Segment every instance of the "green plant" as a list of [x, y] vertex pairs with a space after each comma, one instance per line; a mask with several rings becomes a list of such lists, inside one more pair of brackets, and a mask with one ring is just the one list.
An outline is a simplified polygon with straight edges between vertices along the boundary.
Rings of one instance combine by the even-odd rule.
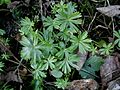
[[[56, 78], [59, 78], [57, 82], [56, 83], [56, 84], [58, 88], [63, 88], [63, 90], [66, 86], [67, 80], [59, 79], [62, 78], [63, 78], [71, 72], [72, 72], [72, 69], [74, 69], [78, 68], [77, 63], [80, 59], [80, 58], [76, 53], [75, 55], [75, 51], [78, 47], [81, 53], [85, 53], [85, 52], [89, 51], [90, 47], [91, 39], [88, 39], [88, 33], [86, 32], [82, 32], [78, 31], [77, 25], [81, 23], [80, 21], [81, 21], [80, 17], [81, 17], [80, 13], [75, 11], [75, 6], [71, 4], [73, 3], [70, 3], [66, 4], [61, 4], [65, 6], [66, 7], [61, 10], [58, 6], [58, 9], [55, 14], [55, 18], [53, 19], [50, 17], [46, 17], [48, 18], [43, 17], [43, 22], [44, 26], [42, 30], [41, 31], [37, 30], [35, 30], [34, 26], [34, 22], [30, 20], [30, 19], [26, 17], [26, 18], [21, 20], [21, 28], [19, 31], [21, 32], [22, 36], [22, 38], [20, 42], [22, 46], [21, 54], [21, 58], [28, 61], [29, 62], [30, 60], [30, 65], [32, 70], [33, 80], [33, 81], [35, 84], [35, 90], [38, 86], [40, 90], [42, 90], [43, 82], [42, 82], [44, 78], [46, 78], [48, 74], [50, 74]], [[74, 35], [75, 33], [76, 35], [76, 36]]]
[[112, 43], [109, 43], [108, 45], [105, 43], [104, 42], [102, 49], [101, 47], [99, 51], [101, 55], [110, 55], [113, 50], [114, 46]]
[[[55, 14], [55, 18], [53, 19], [49, 17], [47, 17], [44, 21], [44, 25], [49, 27], [46, 29], [49, 29], [51, 32], [53, 29], [54, 26], [57, 30], [58, 29], [62, 31], [66, 29], [70, 32], [73, 33], [77, 32], [79, 30], [76, 25], [81, 24], [82, 20], [80, 19], [81, 15], [79, 12], [76, 12], [75, 7], [71, 2], [67, 4], [65, 4], [62, 2], [56, 7], [58, 7], [56, 13]], [[64, 8], [61, 8], [62, 7]]]
[[44, 77], [46, 77], [46, 74], [43, 72], [42, 65], [41, 63], [36, 64], [38, 63], [34, 64], [31, 64], [31, 66], [34, 70], [33, 71], [34, 79], [36, 80], [40, 80]]
[[0, 71], [3, 71], [2, 67], [3, 68], [4, 67], [4, 63], [2, 62], [0, 62]]
[[64, 90], [68, 85], [69, 84], [68, 79], [56, 79], [55, 86], [58, 86], [56, 87], [60, 88]]
[[[74, 63], [77, 62], [79, 59], [79, 57], [73, 53], [70, 49], [71, 48], [67, 48], [64, 42], [57, 41], [57, 43], [54, 43], [54, 35], [52, 38], [52, 35], [50, 31], [44, 30], [40, 33], [36, 31], [34, 31], [31, 29], [28, 34], [22, 36], [21, 42], [20, 40], [21, 45], [23, 45], [21, 52], [21, 58], [22, 58], [28, 61], [29, 59], [32, 69], [33, 69], [32, 73], [35, 81], [40, 83], [45, 76], [46, 78], [46, 76], [45, 72], [50, 69], [51, 70], [55, 70], [53, 69], [58, 68], [59, 70], [63, 69], [61, 70], [66, 74], [67, 74], [72, 71], [71, 70], [72, 67], [76, 68], [78, 66]], [[62, 77], [60, 76], [55, 75], [55, 71], [53, 76], [58, 77]], [[62, 73], [61, 71], [60, 73]]]
[[80, 33], [77, 38], [77, 36], [73, 36], [71, 39], [72, 44], [75, 49], [77, 49], [78, 48], [81, 53], [86, 53], [87, 50], [88, 52], [90, 48], [90, 44], [92, 40], [90, 39], [88, 39], [88, 33], [86, 31], [82, 33], [80, 31]]
[[46, 19], [44, 16], [43, 19], [44, 23], [43, 23], [46, 28], [47, 26], [47, 30], [51, 31], [52, 33], [54, 29], [58, 29], [59, 28], [59, 24], [60, 24], [57, 20], [50, 18], [52, 17], [47, 16]]
[[66, 57], [57, 63], [58, 68], [61, 69], [62, 69], [62, 71], [66, 74], [70, 72], [71, 72], [72, 67], [77, 68], [78, 66], [74, 63], [79, 61], [79, 57], [76, 55], [74, 55], [70, 54], [70, 55]]
[[45, 76], [46, 78], [46, 75], [43, 70], [42, 68], [43, 64], [40, 62], [42, 57], [43, 57], [43, 55], [41, 51], [41, 45], [39, 39], [40, 41], [39, 35], [36, 29], [36, 31], [32, 31], [34, 30], [33, 27], [34, 24], [33, 21], [32, 22], [29, 18], [25, 17], [27, 18], [21, 20], [21, 26], [22, 26], [20, 30], [19, 30], [23, 36], [22, 37], [21, 42], [20, 40], [21, 45], [23, 45], [21, 52], [21, 58], [26, 60], [29, 61], [30, 61], [30, 65], [32, 69], [32, 73], [33, 75], [34, 81], [33, 81], [35, 85], [35, 89], [34, 87], [35, 90], [38, 89], [42, 89], [41, 84], [42, 86], [42, 80]]
[[56, 57], [50, 55], [50, 56], [45, 59], [44, 58], [44, 63], [42, 64], [44, 64], [42, 68], [44, 69], [42, 70], [48, 70], [50, 67], [51, 70], [55, 69], [56, 65], [55, 67], [55, 62], [58, 60], [54, 58]]
[[11, 87], [7, 85], [8, 86], [3, 87], [2, 90], [15, 90], [13, 88], [9, 88]]
[[1, 29], [0, 30], [0, 35], [4, 35], [5, 33], [5, 31]]
[[95, 46], [92, 44], [90, 46], [90, 51], [92, 55], [94, 55], [98, 53], [97, 47], [93, 47]]
[[59, 20], [60, 25], [60, 29], [62, 32], [65, 28], [66, 29], [70, 30], [70, 32], [75, 32], [79, 30], [76, 26], [76, 25], [81, 24], [81, 19], [79, 19], [81, 16], [79, 12], [75, 12], [75, 8], [73, 7], [76, 7], [71, 4], [73, 3], [69, 3], [68, 5], [67, 3], [67, 8], [62, 10], [60, 10], [59, 9], [58, 14], [54, 15], [57, 17], [55, 18], [58, 22]]
[[41, 38], [39, 38], [41, 46], [41, 48], [43, 52], [43, 53], [45, 56], [49, 56], [49, 54], [50, 54], [54, 55], [57, 51], [56, 46], [57, 48], [57, 44], [54, 43], [54, 37], [50, 31], [44, 30], [43, 29], [43, 33], [39, 34], [39, 37]]
[[63, 4], [65, 3], [61, 0], [60, 3], [56, 4], [54, 4], [51, 6], [52, 10], [52, 13], [55, 14], [61, 11], [63, 11], [67, 8], [67, 4]]
[[4, 53], [1, 55], [1, 59], [3, 59], [8, 60], [10, 56], [6, 53]]
[[3, 4], [7, 4], [11, 3], [11, 0], [0, 0], [0, 5]]
[[23, 36], [21, 42], [20, 40], [21, 45], [25, 46], [23, 47], [22, 48], [21, 53], [21, 57], [27, 60], [30, 59], [31, 59], [35, 62], [33, 63], [36, 63], [36, 59], [39, 59], [37, 60], [41, 59], [42, 55], [41, 51], [40, 50], [41, 45], [39, 44], [37, 35], [35, 34], [37, 33], [31, 32], [28, 36], [28, 37]]
[[29, 34], [30, 31], [33, 30], [34, 22], [33, 21], [29, 21], [31, 20], [27, 17], [26, 16], [24, 20], [23, 18], [20, 22], [21, 22], [21, 27], [19, 31], [20, 31], [22, 35], [26, 35]]
[[[104, 57], [112, 54], [114, 46], [115, 44], [117, 47], [114, 52], [119, 51], [120, 43], [120, 30], [115, 31], [114, 28], [115, 23], [115, 29], [119, 29], [118, 25], [119, 21], [114, 18], [114, 22], [109, 18], [103, 16], [98, 14], [100, 13], [95, 13], [96, 7], [100, 6], [105, 3], [106, 5], [106, 0], [46, 0], [45, 1], [39, 0], [0, 0], [0, 7], [3, 9], [0, 9], [1, 15], [0, 20], [1, 24], [0, 35], [0, 80], [1, 78], [0, 86], [0, 90], [8, 90], [19, 89], [14, 85], [24, 85], [21, 89], [44, 90], [56, 90], [61, 89], [65, 90], [70, 81], [75, 79], [86, 78], [92, 78], [97, 80], [100, 79], [98, 73], [99, 75], [100, 66], [104, 63], [102, 57]], [[114, 34], [113, 38], [109, 38], [109, 34], [112, 35], [111, 31], [114, 31], [113, 34]], [[107, 43], [102, 39], [105, 39], [108, 38], [111, 43]], [[13, 70], [15, 69], [14, 75], [9, 75]], [[4, 21], [4, 16], [8, 17]], [[103, 36], [107, 33], [110, 33], [106, 36]], [[111, 40], [115, 38], [115, 42]], [[12, 86], [7, 86], [8, 83]], [[19, 77], [14, 77], [17, 75]], [[75, 84], [74, 82], [70, 84]], [[112, 3], [112, 0], [109, 2]], [[118, 0], [115, 2], [120, 1]], [[103, 30], [108, 29], [110, 30]], [[118, 15], [117, 18], [118, 20]], [[19, 27], [19, 32], [18, 30]]]
[[118, 32], [114, 30], [113, 35], [117, 38], [114, 42], [114, 44], [118, 44], [118, 47], [120, 47], [120, 30], [118, 30]]

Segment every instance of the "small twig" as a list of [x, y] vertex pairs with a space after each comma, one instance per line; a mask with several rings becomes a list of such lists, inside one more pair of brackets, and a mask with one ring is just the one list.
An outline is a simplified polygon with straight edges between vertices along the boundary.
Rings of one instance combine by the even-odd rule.
[[[112, 26], [114, 32], [115, 29], [114, 20], [114, 19], [115, 18], [111, 17], [112, 23], [113, 28]], [[108, 6], [110, 6], [110, 4], [109, 0], [107, 0]], [[113, 37], [114, 39], [114, 34]]]
[[103, 21], [105, 26], [107, 27], [106, 20], [105, 16], [103, 14]]
[[23, 58], [22, 58], [19, 63], [19, 64], [16, 69], [15, 72], [18, 71], [21, 64], [23, 60]]
[[14, 23], [20, 27], [21, 27], [20, 24], [13, 20], [12, 19], [13, 23]]
[[109, 29], [113, 29], [111, 27], [112, 21], [110, 21], [108, 25], [107, 25]]
[[9, 82], [8, 80], [2, 87], [1, 89], [0, 87], [0, 90], [4, 90], [3, 89]]
[[54, 85], [54, 82], [48, 82], [44, 80], [43, 81], [44, 83], [48, 85]]
[[[20, 63], [20, 62], [14, 54], [5, 46], [0, 42], [0, 45], [6, 50], [10, 53], [10, 56], [11, 54], [13, 58], [19, 63]], [[23, 67], [27, 67], [25, 66], [22, 64]]]
[[110, 6], [109, 0], [107, 0], [108, 6]]
[[[17, 62], [9, 60], [10, 61], [14, 63], [19, 64], [23, 66], [25, 68], [27, 67], [21, 63], [23, 61], [19, 61], [15, 55], [5, 46], [4, 46], [2, 42], [0, 40], [0, 44], [2, 47], [3, 48], [8, 51]], [[27, 70], [31, 73], [31, 72], [28, 68]], [[19, 66], [20, 65], [18, 65], [18, 66]]]
[[[92, 19], [92, 17], [89, 10], [87, 9], [89, 8], [85, 8], [87, 11], [90, 19], [91, 17]], [[81, 2], [79, 3], [83, 6], [85, 5]]]
[[20, 64], [18, 62], [11, 60], [9, 60], [7, 61], [11, 62], [15, 64]]
[[97, 14], [97, 12], [96, 12], [91, 22], [88, 27], [88, 32], [90, 30], [91, 26], [95, 19]]
[[113, 31], [115, 30], [114, 19], [115, 18], [111, 17], [112, 21]]
[[101, 25], [98, 25], [92, 30], [99, 28], [99, 27], [102, 28], [109, 30], [107, 29], [109, 28]]
[[[104, 26], [100, 25], [96, 26], [94, 29], [98, 28], [99, 27], [106, 29], [108, 31], [109, 35], [111, 35], [110, 30], [109, 32], [110, 27], [111, 26], [107, 25], [104, 15], [103, 16], [103, 21], [102, 21], [99, 19], [95, 19], [98, 21], [100, 21], [99, 22], [104, 24]], [[101, 14], [97, 17], [99, 18], [102, 14]], [[110, 22], [110, 24], [111, 24], [111, 23]]]
[[9, 11], [11, 10], [5, 9], [0, 9], [0, 13], [2, 11]]
[[41, 18], [43, 15], [43, 11], [42, 0], [39, 0], [40, 10]]
[[19, 62], [19, 61], [15, 55], [14, 57], [14, 55], [6, 46], [5, 47], [1, 41], [0, 44], [0, 45], [11, 54], [14, 59], [18, 62]]

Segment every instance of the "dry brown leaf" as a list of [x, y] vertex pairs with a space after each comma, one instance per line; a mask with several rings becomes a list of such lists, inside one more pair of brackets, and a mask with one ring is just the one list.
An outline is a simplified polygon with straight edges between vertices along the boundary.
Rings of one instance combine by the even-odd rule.
[[7, 83], [8, 82], [13, 81], [21, 83], [23, 83], [22, 79], [20, 78], [21, 77], [14, 73], [16, 72], [12, 71], [11, 71], [7, 73], [6, 78]]
[[0, 73], [0, 82], [5, 80], [5, 75]]
[[105, 63], [101, 66], [100, 71], [102, 82], [103, 86], [109, 85], [108, 84], [109, 82], [116, 79], [116, 78], [120, 77], [120, 63], [118, 59], [118, 57], [114, 56], [110, 56], [105, 59]]
[[77, 55], [78, 54], [80, 58], [80, 59], [77, 64], [78, 68], [75, 68], [79, 71], [80, 71], [84, 64], [86, 60], [88, 53], [88, 52], [83, 54], [78, 51]]
[[28, 72], [26, 68], [21, 69], [23, 70], [19, 70], [20, 75], [22, 76], [26, 76]]
[[120, 77], [118, 78], [117, 79], [112, 81], [109, 83], [108, 82], [108, 86], [107, 90], [120, 90]]
[[79, 80], [76, 80], [72, 81], [68, 89], [69, 90], [98, 90], [99, 86], [97, 82], [95, 80], [91, 79], [83, 79]]
[[97, 10], [103, 14], [107, 15], [109, 17], [113, 17], [120, 14], [120, 10], [118, 9], [120, 9], [120, 5], [110, 5], [112, 6], [102, 7], [96, 8]]
[[12, 2], [6, 6], [8, 7], [6, 8], [13, 9], [19, 4], [20, 4], [20, 1], [15, 1], [13, 2]]

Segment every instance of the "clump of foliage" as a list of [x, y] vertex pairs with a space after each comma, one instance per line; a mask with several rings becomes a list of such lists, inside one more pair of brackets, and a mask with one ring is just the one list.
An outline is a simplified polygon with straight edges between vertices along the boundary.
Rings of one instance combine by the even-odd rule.
[[[78, 72], [81, 78], [91, 78], [95, 79], [96, 78], [100, 78], [95, 74], [100, 70], [100, 66], [104, 63], [102, 57], [100, 56], [107, 56], [111, 55], [114, 50], [114, 46], [117, 44], [119, 48], [120, 46], [120, 31], [114, 31], [113, 33], [116, 39], [115, 42], [109, 43], [104, 42], [100, 45], [101, 42], [97, 42], [91, 39], [90, 40], [89, 34], [88, 32], [81, 29], [80, 26], [83, 22], [81, 13], [77, 11], [76, 6], [77, 5], [70, 2], [65, 4], [65, 3], [61, 1], [60, 3], [52, 5], [51, 8], [52, 8], [52, 12], [50, 16], [41, 16], [43, 24], [43, 26], [40, 30], [35, 27], [37, 20], [35, 21], [30, 18], [26, 17], [21, 19], [20, 22], [20, 26], [19, 31], [21, 38], [22, 39], [18, 42], [21, 44], [20, 55], [21, 60], [17, 68], [20, 66], [22, 61], [23, 61], [27, 62], [28, 66], [27, 68], [29, 68], [31, 72], [33, 78], [32, 82], [34, 89], [35, 90], [43, 90], [45, 86], [44, 85], [45, 79], [47, 79], [50, 75], [53, 80], [53, 86], [64, 90], [68, 85], [70, 81], [70, 79], [74, 73], [74, 71], [78, 71], [79, 66], [77, 65], [81, 58], [78, 54], [79, 51], [82, 54], [86, 54], [84, 53], [90, 52], [91, 55], [84, 64], [82, 68]], [[2, 73], [4, 66], [4, 61], [2, 60], [6, 60], [9, 58], [9, 54], [5, 52], [0, 52], [2, 54], [0, 58], [0, 70]], [[0, 4], [7, 4], [11, 2], [10, 0], [2, 0], [1, 2], [0, 0]], [[1, 29], [0, 30], [0, 36], [4, 35], [5, 31]], [[4, 90], [14, 90], [6, 86]], [[6, 41], [7, 43], [7, 38]]]
[[[21, 20], [21, 26], [22, 26], [20, 30], [22, 36], [22, 40], [20, 41], [21, 45], [23, 45], [21, 52], [21, 57], [25, 60], [30, 61], [31, 69], [32, 67], [33, 80], [35, 83], [35, 88], [37, 87], [41, 87], [38, 89], [43, 89], [41, 88], [43, 80], [43, 79], [47, 77], [47, 74], [50, 74], [51, 71], [51, 75], [56, 78], [57, 82], [55, 86], [56, 86], [63, 89], [65, 88], [67, 84], [65, 86], [63, 85], [59, 85], [60, 83], [58, 82], [63, 82], [62, 77], [63, 79], [66, 75], [69, 80], [70, 75], [69, 75], [72, 71], [72, 69], [80, 68], [77, 66], [77, 62], [79, 62], [80, 58], [75, 52], [77, 50], [81, 52], [83, 54], [89, 51], [93, 54], [95, 54], [97, 48], [93, 49], [95, 48], [91, 45], [92, 40], [88, 37], [88, 32], [86, 31], [82, 32], [82, 31], [78, 29], [78, 25], [82, 23], [81, 15], [80, 12], [77, 12], [74, 5], [71, 2], [65, 5], [62, 1], [61, 3], [54, 6], [53, 7], [53, 15], [50, 17], [43, 17], [43, 22], [44, 26], [42, 30], [41, 31], [37, 30], [34, 29], [34, 22], [32, 21], [27, 17], [26, 18]], [[88, 60], [80, 73], [80, 75], [84, 78], [92, 77], [91, 76], [91, 72], [93, 76], [93, 77], [97, 77], [95, 74], [96, 71], [99, 71], [99, 69], [103, 62], [101, 58], [97, 56], [93, 56]], [[100, 49], [101, 54], [109, 54], [109, 50], [111, 53], [112, 46], [111, 48], [111, 44], [107, 46], [103, 45], [104, 49]], [[93, 61], [96, 65], [97, 66], [93, 66]], [[87, 71], [92, 70], [89, 72]], [[57, 9], [54, 8], [57, 7]], [[50, 72], [47, 71], [49, 70]]]
[[[85, 30], [85, 32], [81, 32], [77, 27], [78, 24], [81, 24], [82, 18], [81, 20], [81, 15], [78, 11], [77, 13], [75, 7], [71, 2], [65, 5], [62, 1], [59, 5], [60, 7], [60, 4], [63, 8], [58, 7], [54, 14], [54, 17], [43, 17], [44, 28], [43, 28], [42, 32], [38, 30], [34, 30], [34, 22], [32, 21], [28, 18], [22, 19], [21, 24], [22, 27], [21, 27], [20, 31], [23, 36], [22, 35], [22, 40], [20, 41], [21, 45], [23, 45], [21, 52], [21, 58], [23, 58], [25, 60], [30, 61], [30, 64], [31, 66], [34, 79], [33, 81], [37, 82], [36, 83], [35, 87], [40, 87], [41, 89], [42, 81], [46, 76], [47, 71], [50, 70], [52, 74], [55, 78], [65, 78], [63, 77], [70, 74], [72, 70], [79, 67], [75, 64], [80, 60], [80, 58], [76, 53], [75, 55], [75, 50], [77, 50], [77, 49], [82, 53], [86, 53], [90, 48], [90, 44], [92, 41], [92, 40], [88, 38], [88, 34]], [[58, 77], [57, 73], [61, 73], [60, 74]], [[60, 89], [59, 82], [57, 86], [59, 87]], [[66, 88], [64, 86], [60, 88]]]
[[[82, 43], [87, 45], [92, 40], [87, 39], [87, 32], [86, 32], [82, 34], [82, 32], [78, 31], [77, 26], [74, 26], [81, 23], [79, 20], [81, 16], [79, 12], [76, 12], [72, 3], [68, 3], [70, 4], [63, 4], [66, 5], [66, 9], [64, 8], [55, 14], [55, 18], [53, 19], [50, 17], [45, 18], [45, 16], [43, 20], [44, 24], [44, 27], [41, 33], [39, 30], [34, 30], [34, 23], [32, 20], [31, 22], [29, 18], [22, 19], [21, 24], [22, 27], [21, 27], [20, 31], [23, 36], [22, 35], [22, 40], [20, 41], [21, 45], [23, 45], [21, 52], [21, 58], [23, 58], [25, 60], [30, 61], [31, 68], [33, 69], [32, 72], [34, 79], [34, 80], [36, 83], [36, 87], [41, 89], [42, 81], [46, 76], [47, 71], [49, 70], [51, 71], [53, 76], [56, 77], [63, 78], [63, 72], [65, 76], [66, 75], [70, 73], [72, 68], [76, 68], [77, 67], [76, 62], [78, 62], [79, 58], [74, 52], [74, 50], [76, 50], [78, 46], [82, 46]], [[74, 36], [74, 33], [76, 33], [79, 32], [78, 37]], [[78, 42], [78, 44], [74, 47], [71, 46], [75, 43]], [[56, 76], [56, 73], [61, 73], [61, 76]], [[70, 10], [69, 7], [72, 8], [72, 11], [68, 11]], [[85, 49], [83, 52], [87, 51], [87, 49]], [[73, 42], [75, 38], [76, 40], [77, 41]], [[79, 39], [81, 39], [81, 42], [79, 42]], [[55, 85], [58, 86], [60, 89], [59, 85]], [[73, 32], [74, 30], [76, 32]], [[71, 36], [71, 41], [70, 39]], [[61, 87], [64, 88], [66, 87]], [[77, 18], [76, 16], [77, 14]], [[77, 23], [78, 21], [79, 23]], [[72, 29], [73, 31], [71, 31]], [[69, 16], [70, 15], [72, 16]], [[63, 23], [64, 22], [66, 23]]]

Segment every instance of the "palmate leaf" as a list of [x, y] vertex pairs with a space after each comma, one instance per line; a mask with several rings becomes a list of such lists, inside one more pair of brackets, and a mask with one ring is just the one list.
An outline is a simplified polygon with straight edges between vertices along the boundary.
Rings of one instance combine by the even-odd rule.
[[20, 42], [23, 46], [27, 46], [28, 47], [32, 45], [32, 44], [28, 38], [24, 36], [23, 36], [21, 41]]
[[60, 60], [64, 58], [64, 57], [68, 58], [70, 53], [72, 52], [68, 49], [70, 48], [67, 48], [64, 42], [59, 42], [59, 47], [58, 45], [59, 50], [56, 54], [57, 58], [58, 56]]
[[1, 56], [1, 59], [7, 60], [11, 57], [10, 56], [9, 54], [5, 52], [5, 54], [4, 52]]
[[79, 48], [79, 50], [82, 54], [87, 52], [87, 50], [88, 52], [90, 48], [90, 44], [92, 40], [87, 38], [88, 34], [87, 32], [82, 32], [84, 33], [81, 33], [77, 36], [79, 37], [73, 36], [70, 41], [72, 42], [72, 45], [74, 48], [75, 49]]
[[113, 35], [117, 37], [118, 38], [120, 38], [120, 30], [118, 30], [118, 32], [114, 30], [113, 33]]
[[40, 79], [46, 77], [46, 75], [43, 71], [42, 67], [42, 63], [37, 63], [35, 64], [31, 64], [31, 66], [33, 69], [32, 73], [33, 75], [35, 80], [42, 80]]
[[23, 47], [21, 51], [21, 57], [22, 57], [26, 60], [30, 59], [31, 57], [30, 58], [31, 53], [30, 53], [32, 49], [28, 47]]
[[61, 88], [61, 89], [65, 90], [65, 89], [68, 85], [69, 84], [68, 79], [69, 78], [64, 78], [66, 79], [56, 79], [55, 86], [57, 86], [57, 88]]
[[54, 19], [60, 23], [60, 30], [63, 31], [65, 29], [71, 30], [72, 33], [73, 31], [73, 33], [77, 31], [78, 31], [78, 29], [76, 25], [81, 24], [81, 21], [83, 20], [80, 19], [81, 15], [79, 12], [75, 12], [75, 7], [71, 4], [73, 3], [68, 3], [67, 6], [67, 8], [58, 12], [58, 14], [54, 15], [57, 17]]
[[67, 42], [70, 40], [71, 35], [69, 31], [65, 29], [65, 30], [62, 31], [58, 33], [58, 36], [63, 40]]
[[101, 55], [111, 55], [109, 54], [113, 51], [114, 45], [111, 43], [108, 44], [104, 43], [102, 48], [99, 50]]
[[43, 34], [42, 32], [41, 35], [38, 36], [42, 38], [39, 38], [40, 40], [41, 49], [43, 53], [45, 56], [49, 56], [50, 54], [54, 55], [57, 51], [56, 47], [57, 45], [58, 44], [54, 44], [54, 39], [52, 38], [52, 34], [48, 31], [47, 30], [43, 30]]
[[3, 68], [4, 67], [4, 63], [2, 62], [0, 62], [0, 71], [3, 71], [2, 67]]
[[23, 18], [20, 22], [21, 22], [21, 29], [18, 31], [20, 31], [22, 35], [26, 35], [30, 33], [31, 30], [33, 30], [34, 22], [32, 21], [27, 17], [26, 16], [24, 20]]
[[5, 31], [1, 29], [0, 30], [0, 35], [4, 35], [5, 33]]
[[54, 44], [53, 45], [53, 40], [47, 41], [46, 40], [41, 42], [40, 41], [41, 47], [41, 48], [43, 55], [48, 56], [49, 56], [49, 54], [55, 55], [53, 54], [58, 51], [57, 50], [55, 47], [57, 46]]
[[35, 63], [36, 58], [37, 59], [40, 59], [42, 56], [42, 52], [40, 50], [41, 46], [38, 42], [38, 39], [36, 37], [36, 33], [35, 35], [31, 33], [30, 36], [31, 37], [26, 38], [28, 37], [23, 36], [21, 42], [20, 40], [21, 45], [23, 45], [21, 52], [21, 57], [24, 59], [28, 60], [29, 59], [33, 59]]
[[38, 79], [38, 80], [44, 77], [46, 77], [46, 74], [42, 71], [38, 69], [36, 69], [33, 71], [34, 79]]
[[93, 47], [95, 46], [92, 44], [89, 46], [91, 47], [90, 50], [91, 54], [94, 55], [97, 53], [98, 53], [97, 47]]
[[67, 5], [63, 3], [65, 2], [61, 1], [59, 2], [61, 3], [55, 4], [50, 8], [52, 8], [52, 12], [55, 14], [64, 10], [67, 8]]
[[118, 32], [114, 30], [113, 35], [114, 33], [115, 38], [116, 36], [117, 38], [114, 43], [114, 44], [118, 44], [118, 47], [120, 47], [120, 30], [118, 30]]
[[42, 67], [44, 71], [45, 70], [48, 70], [50, 68], [52, 71], [55, 67], [55, 62], [58, 60], [54, 58], [56, 57], [50, 55], [50, 56], [43, 61], [44, 62]]
[[85, 63], [85, 64], [81, 70], [80, 69], [79, 74], [84, 78], [93, 78], [93, 79], [98, 76], [96, 76], [96, 71], [99, 71], [100, 70], [100, 66], [104, 63], [102, 58], [98, 56], [91, 56]]
[[43, 19], [43, 23], [46, 28], [47, 26], [47, 30], [51, 31], [52, 33], [55, 27], [57, 30], [59, 27], [59, 25], [60, 23], [54, 19], [52, 19], [52, 18], [48, 16], [47, 18], [44, 17]]
[[120, 39], [116, 39], [114, 43], [119, 45], [117, 46], [120, 47]]
[[70, 72], [71, 72], [71, 68], [73, 67], [74, 68], [78, 68], [78, 67], [75, 63], [79, 61], [80, 58], [78, 56], [74, 55], [70, 54], [72, 55], [68, 55], [70, 56], [66, 58], [65, 59], [58, 62], [57, 65], [59, 69], [63, 69], [61, 70], [66, 74]]

